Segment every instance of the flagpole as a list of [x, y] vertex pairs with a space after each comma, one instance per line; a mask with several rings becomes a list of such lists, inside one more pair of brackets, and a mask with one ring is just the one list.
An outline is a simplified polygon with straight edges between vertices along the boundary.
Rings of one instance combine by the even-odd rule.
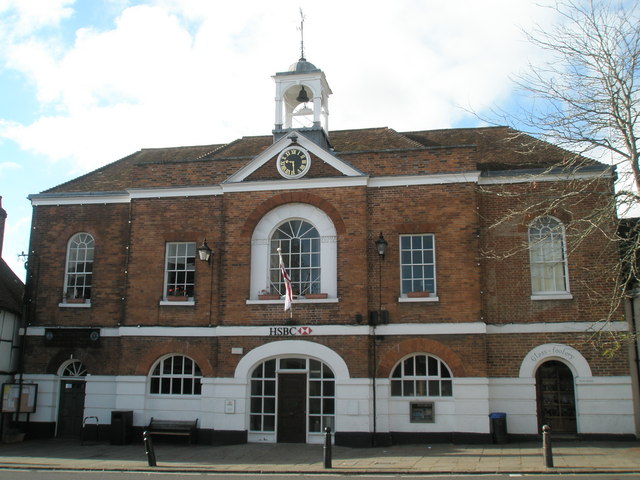
[[285, 268], [281, 253], [280, 245], [277, 249], [279, 257], [279, 264], [280, 272], [284, 282], [285, 288], [285, 297], [284, 310], [290, 310], [290, 318], [292, 318], [292, 303], [293, 297], [290, 277], [288, 275]]

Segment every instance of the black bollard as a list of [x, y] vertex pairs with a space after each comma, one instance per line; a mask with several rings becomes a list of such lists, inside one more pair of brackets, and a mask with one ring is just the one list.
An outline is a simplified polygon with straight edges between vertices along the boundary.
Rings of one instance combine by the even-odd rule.
[[331, 428], [327, 426], [324, 430], [325, 432], [325, 441], [323, 449], [324, 457], [324, 468], [332, 468], [332, 454], [331, 450], [332, 446], [331, 435]]
[[543, 433], [542, 432], [543, 440], [543, 455], [546, 467], [550, 468], [554, 467], [552, 450], [551, 439], [551, 428], [547, 425], [543, 425], [542, 429]]
[[148, 465], [154, 467], [156, 466], [156, 460], [155, 453], [151, 436], [148, 431], [145, 430], [143, 433], [143, 439], [145, 447], [145, 452], [147, 456], [148, 461]]

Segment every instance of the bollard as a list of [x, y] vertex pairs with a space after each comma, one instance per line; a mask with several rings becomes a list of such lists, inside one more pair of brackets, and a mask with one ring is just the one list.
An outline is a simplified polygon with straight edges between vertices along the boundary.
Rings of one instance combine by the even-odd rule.
[[331, 450], [332, 446], [331, 435], [331, 428], [327, 426], [324, 430], [325, 430], [325, 441], [323, 449], [324, 457], [324, 468], [332, 468], [332, 454]]
[[143, 439], [145, 447], [145, 452], [147, 456], [148, 461], [148, 465], [154, 467], [156, 466], [156, 459], [152, 440], [151, 436], [146, 429], [143, 433]]
[[543, 455], [545, 463], [545, 466], [550, 468], [554, 467], [551, 440], [551, 428], [547, 425], [543, 425], [542, 429], [543, 433]]

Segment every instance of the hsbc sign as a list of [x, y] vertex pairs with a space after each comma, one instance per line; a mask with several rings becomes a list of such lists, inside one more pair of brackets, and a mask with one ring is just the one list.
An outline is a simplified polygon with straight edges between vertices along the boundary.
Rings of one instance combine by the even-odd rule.
[[295, 336], [310, 335], [312, 332], [312, 328], [307, 326], [303, 326], [299, 327], [269, 327], [269, 336]]

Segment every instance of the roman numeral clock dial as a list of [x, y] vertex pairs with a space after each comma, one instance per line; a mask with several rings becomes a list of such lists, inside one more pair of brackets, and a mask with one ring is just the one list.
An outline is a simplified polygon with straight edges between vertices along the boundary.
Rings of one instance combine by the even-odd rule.
[[278, 171], [284, 178], [291, 179], [299, 178], [306, 174], [310, 166], [311, 159], [307, 151], [300, 147], [288, 147], [279, 154], [277, 161], [277, 167]]

